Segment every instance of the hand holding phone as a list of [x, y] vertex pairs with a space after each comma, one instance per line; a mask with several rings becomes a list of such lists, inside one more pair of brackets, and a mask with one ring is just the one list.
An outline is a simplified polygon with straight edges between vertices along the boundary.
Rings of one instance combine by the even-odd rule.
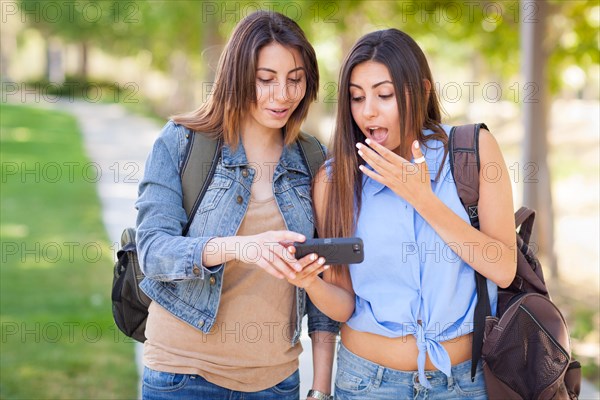
[[325, 258], [325, 264], [331, 265], [346, 264], [356, 264], [361, 263], [364, 259], [363, 240], [354, 236], [353, 238], [328, 238], [308, 239], [304, 242], [294, 242], [293, 244], [296, 249], [295, 257], [299, 259], [309, 254], [314, 253]]

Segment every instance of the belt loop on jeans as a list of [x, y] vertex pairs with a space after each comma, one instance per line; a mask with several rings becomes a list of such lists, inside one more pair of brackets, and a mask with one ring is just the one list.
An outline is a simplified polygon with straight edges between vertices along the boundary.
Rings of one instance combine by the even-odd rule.
[[377, 368], [376, 376], [374, 382], [373, 381], [374, 388], [378, 388], [381, 384], [383, 377], [383, 376], [385, 369], [386, 368], [380, 365]]

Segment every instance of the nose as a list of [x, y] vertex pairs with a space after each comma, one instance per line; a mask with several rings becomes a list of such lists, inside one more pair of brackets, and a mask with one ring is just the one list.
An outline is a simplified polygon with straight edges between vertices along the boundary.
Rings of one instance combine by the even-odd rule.
[[275, 102], [280, 103], [281, 103], [285, 102], [288, 98], [289, 97], [287, 91], [288, 89], [285, 83], [286, 82], [278, 82], [278, 83], [274, 89], [274, 98]]
[[300, 85], [296, 84], [287, 83], [286, 85], [285, 83], [285, 89], [284, 91], [286, 96], [285, 100], [290, 103], [300, 102], [299, 101], [303, 99], [304, 93], [305, 95], [304, 90]]
[[366, 118], [372, 118], [376, 116], [377, 114], [377, 110], [376, 105], [375, 105], [373, 100], [368, 97], [365, 97], [363, 111], [363, 116]]
[[284, 82], [279, 81], [272, 85], [269, 90], [270, 92], [270, 102], [277, 104], [281, 104], [289, 101], [290, 96], [289, 91], [288, 85]]

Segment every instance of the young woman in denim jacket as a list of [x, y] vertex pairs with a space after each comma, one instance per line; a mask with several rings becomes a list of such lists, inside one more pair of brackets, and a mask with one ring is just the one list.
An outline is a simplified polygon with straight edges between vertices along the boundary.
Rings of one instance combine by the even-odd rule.
[[498, 286], [508, 286], [516, 272], [515, 234], [511, 188], [506, 166], [497, 143], [487, 130], [482, 130], [479, 141], [481, 160], [479, 215], [481, 231], [472, 228], [459, 198], [449, 167], [447, 142], [451, 126], [443, 125], [433, 79], [425, 56], [413, 39], [395, 28], [367, 34], [356, 43], [343, 63], [340, 75], [338, 114], [331, 158], [320, 172], [313, 189], [319, 235], [323, 237], [359, 236], [364, 240], [365, 261], [360, 265], [338, 266], [325, 272], [323, 280], [317, 279], [305, 289], [316, 306], [331, 318], [346, 323], [342, 326], [335, 387], [335, 399], [433, 399], [464, 398], [483, 399], [487, 397], [481, 366], [477, 368], [475, 379], [471, 380], [471, 353], [474, 308], [477, 302], [474, 269], [486, 277], [492, 308], [495, 313]]
[[[313, 254], [296, 261], [290, 243], [312, 237], [314, 230], [311, 196], [311, 177], [297, 143], [300, 126], [317, 94], [318, 72], [314, 50], [294, 21], [278, 13], [256, 12], [243, 19], [235, 29], [220, 59], [214, 92], [208, 101], [195, 111], [175, 118], [166, 125], [149, 155], [143, 180], [139, 188], [137, 239], [140, 261], [146, 277], [140, 286], [153, 301], [149, 309], [144, 350], [143, 399], [227, 399], [242, 395], [246, 399], [299, 399], [298, 357], [302, 349], [299, 341], [301, 321], [307, 307], [304, 288], [327, 267]], [[196, 131], [224, 141], [215, 174], [195, 215], [187, 237], [180, 236], [187, 219], [182, 203], [182, 188], [179, 173], [188, 139]], [[329, 394], [334, 336], [338, 329], [337, 324], [309, 305], [309, 332], [313, 341], [314, 374], [313, 389]]]

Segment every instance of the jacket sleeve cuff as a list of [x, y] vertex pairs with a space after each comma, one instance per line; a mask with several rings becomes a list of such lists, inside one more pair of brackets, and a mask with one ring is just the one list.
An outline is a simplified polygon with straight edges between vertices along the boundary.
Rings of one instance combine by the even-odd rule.
[[202, 237], [197, 241], [192, 252], [191, 275], [195, 276], [200, 279], [204, 279], [206, 274], [213, 274], [219, 272], [224, 266], [224, 264], [220, 264], [215, 266], [209, 267], [204, 266], [202, 262], [202, 256], [205, 249], [206, 245], [210, 240], [214, 238], [214, 237]]

